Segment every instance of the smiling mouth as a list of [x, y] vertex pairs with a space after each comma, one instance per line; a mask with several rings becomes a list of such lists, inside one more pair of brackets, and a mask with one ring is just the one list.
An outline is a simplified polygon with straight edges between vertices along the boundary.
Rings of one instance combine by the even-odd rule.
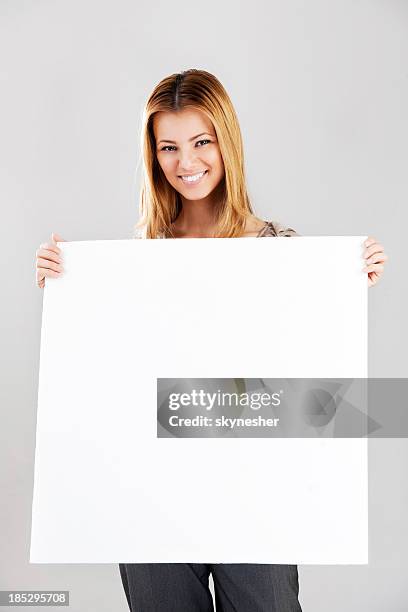
[[180, 175], [179, 178], [185, 183], [196, 183], [208, 173], [208, 169], [199, 173], [192, 175]]

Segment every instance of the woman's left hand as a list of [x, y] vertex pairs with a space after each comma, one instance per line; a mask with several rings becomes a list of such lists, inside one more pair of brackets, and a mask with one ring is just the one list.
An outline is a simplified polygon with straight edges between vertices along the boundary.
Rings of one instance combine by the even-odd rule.
[[376, 241], [374, 237], [369, 237], [364, 243], [365, 248], [364, 257], [366, 260], [366, 267], [363, 268], [363, 272], [368, 272], [368, 286], [370, 287], [376, 284], [382, 275], [384, 270], [384, 264], [388, 257], [384, 252], [384, 247]]

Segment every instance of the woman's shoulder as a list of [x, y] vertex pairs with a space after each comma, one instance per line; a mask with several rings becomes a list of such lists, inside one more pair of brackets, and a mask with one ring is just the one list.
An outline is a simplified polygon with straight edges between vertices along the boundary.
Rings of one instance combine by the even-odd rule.
[[281, 237], [300, 236], [293, 228], [286, 225], [275, 220], [265, 221], [265, 224], [258, 234], [258, 237], [270, 236]]

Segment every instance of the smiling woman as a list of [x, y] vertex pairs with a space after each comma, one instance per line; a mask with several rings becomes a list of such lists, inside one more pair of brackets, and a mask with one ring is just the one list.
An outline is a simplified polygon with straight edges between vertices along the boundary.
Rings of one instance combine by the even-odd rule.
[[[230, 99], [221, 83], [210, 73], [200, 70], [189, 70], [165, 78], [156, 86], [147, 101], [143, 116], [142, 135], [143, 175], [140, 200], [140, 218], [134, 229], [134, 237], [145, 238], [234, 237], [295, 236], [296, 232], [277, 223], [260, 219], [254, 214], [246, 188], [242, 139], [237, 117]], [[296, 565], [177, 563], [130, 564], [122, 562], [119, 567], [130, 611], [180, 612], [209, 611], [214, 609], [208, 583], [209, 573], [213, 575], [218, 612], [235, 609], [240, 612], [267, 611], [301, 612], [298, 596], [298, 575]], [[202, 474], [198, 471], [197, 478], [202, 478]]]
[[236, 113], [227, 92], [217, 78], [205, 71], [192, 69], [163, 79], [155, 88], [147, 101], [143, 116], [142, 135], [142, 145], [144, 176], [140, 200], [140, 218], [134, 233], [146, 238], [173, 237], [232, 237], [257, 235], [266, 223], [254, 214], [246, 188], [242, 137]]
[[193, 109], [184, 109], [177, 112], [158, 112], [153, 119], [153, 131], [158, 144], [157, 149], [157, 160], [167, 180], [179, 193], [183, 208], [192, 200], [201, 200], [201, 207], [216, 208], [219, 204], [215, 190], [224, 176], [224, 165], [217, 138], [211, 122], [204, 113]]
[[217, 137], [211, 122], [205, 114], [198, 110], [186, 108], [177, 112], [158, 112], [153, 119], [153, 132], [158, 143], [157, 152], [157, 160], [168, 183], [174, 187], [179, 197], [181, 210], [169, 228], [174, 237], [183, 237], [189, 229], [199, 236], [204, 236], [208, 233], [215, 234], [214, 227], [217, 221], [216, 213], [221, 210], [223, 193], [225, 189], [222, 182], [225, 176], [224, 165]]
[[[140, 219], [134, 227], [134, 236], [139, 238], [240, 237], [288, 237], [297, 235], [295, 231], [275, 221], [263, 221], [254, 214], [246, 188], [242, 139], [237, 117], [230, 99], [218, 79], [206, 71], [193, 69], [166, 77], [155, 87], [145, 106], [141, 137], [143, 172], [140, 196]], [[298, 574], [296, 565], [161, 563], [120, 563], [119, 568], [131, 612], [176, 612], [213, 611], [213, 604], [208, 585], [209, 574], [213, 573], [217, 612], [233, 609], [240, 612], [300, 612], [301, 608], [298, 599]], [[53, 232], [51, 243], [41, 244], [36, 254], [36, 279], [39, 287], [44, 288], [45, 277], [59, 277], [63, 271], [61, 251], [55, 242], [65, 240]], [[370, 286], [376, 282], [382, 273], [386, 256], [382, 245], [371, 237], [365, 243], [364, 257], [367, 261], [368, 282]], [[201, 467], [197, 472], [197, 478], [204, 479]]]

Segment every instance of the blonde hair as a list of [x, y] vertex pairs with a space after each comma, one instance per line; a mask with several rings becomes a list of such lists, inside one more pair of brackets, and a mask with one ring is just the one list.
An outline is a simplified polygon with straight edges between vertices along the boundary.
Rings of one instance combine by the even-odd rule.
[[215, 237], [234, 237], [242, 235], [246, 220], [253, 212], [246, 186], [242, 137], [237, 116], [231, 101], [224, 87], [216, 77], [207, 71], [196, 69], [189, 69], [166, 77], [157, 84], [148, 98], [142, 113], [141, 146], [142, 175], [139, 206], [139, 220], [134, 227], [134, 237], [153, 238], [172, 237], [171, 225], [177, 217], [182, 207], [180, 195], [168, 182], [156, 158], [155, 136], [153, 130], [153, 118], [156, 113], [162, 111], [179, 111], [186, 108], [200, 110], [211, 120], [216, 134], [224, 166], [223, 189], [222, 201], [216, 213], [217, 230]]

